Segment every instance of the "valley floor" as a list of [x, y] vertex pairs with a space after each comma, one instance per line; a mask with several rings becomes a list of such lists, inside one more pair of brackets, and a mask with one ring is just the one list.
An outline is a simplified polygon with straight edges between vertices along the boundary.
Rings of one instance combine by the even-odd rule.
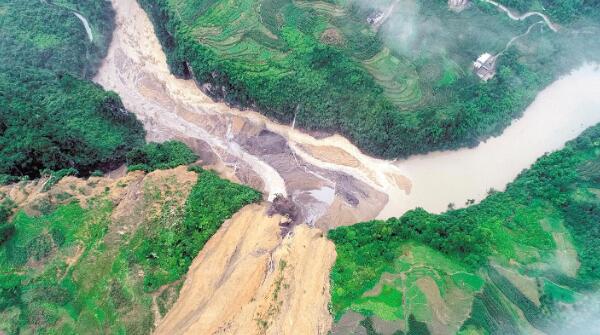
[[[271, 200], [278, 193], [290, 196], [301, 208], [303, 225], [296, 227], [292, 236], [283, 239], [278, 235], [277, 218], [264, 217], [264, 206], [247, 207], [221, 228], [193, 263], [178, 301], [157, 328], [158, 333], [190, 332], [259, 333], [291, 334], [298, 329], [311, 333], [325, 333], [331, 324], [326, 307], [328, 299], [328, 273], [335, 254], [333, 246], [322, 237], [322, 231], [375, 218], [397, 216], [419, 205], [439, 213], [451, 202], [460, 208], [467, 199], [482, 200], [491, 186], [500, 190], [524, 168], [545, 152], [557, 149], [600, 119], [594, 108], [600, 105], [595, 87], [600, 86], [600, 70], [591, 64], [566, 77], [540, 94], [535, 103], [503, 135], [475, 148], [418, 156], [402, 161], [384, 161], [367, 156], [339, 135], [318, 139], [285, 125], [275, 123], [253, 111], [241, 111], [212, 100], [191, 80], [178, 79], [171, 74], [150, 20], [136, 2], [131, 0], [113, 0], [117, 25], [109, 53], [95, 79], [100, 84], [119, 93], [126, 107], [143, 121], [150, 140], [182, 139], [197, 152], [204, 163], [217, 169], [222, 175], [263, 190]], [[532, 144], [530, 150], [515, 158], [523, 143]], [[531, 129], [548, 117], [551, 126]], [[318, 307], [307, 311], [307, 305]]]

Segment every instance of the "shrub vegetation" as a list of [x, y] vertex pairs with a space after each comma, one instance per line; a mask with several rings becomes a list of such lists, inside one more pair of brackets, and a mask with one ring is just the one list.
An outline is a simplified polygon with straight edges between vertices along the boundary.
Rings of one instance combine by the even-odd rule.
[[[333, 313], [338, 317], [361, 301], [364, 292], [373, 288], [384, 272], [399, 272], [398, 259], [404, 257], [402, 251], [408, 241], [415, 241], [445, 255], [450, 260], [462, 265], [465, 271], [477, 274], [483, 268], [492, 281], [488, 283], [523, 310], [527, 320], [537, 328], [548, 331], [557, 325], [547, 320], [557, 301], [573, 302], [569, 290], [587, 291], [599, 287], [600, 273], [600, 154], [600, 124], [587, 131], [560, 151], [543, 156], [529, 169], [523, 172], [502, 192], [493, 192], [479, 204], [437, 215], [418, 209], [409, 212], [400, 218], [393, 218], [386, 221], [372, 221], [332, 230], [328, 236], [336, 243], [337, 259], [331, 274]], [[543, 295], [544, 303], [540, 309], [494, 269], [488, 266], [490, 257], [501, 264], [510, 264], [511, 260], [525, 265], [537, 263], [555, 264], [555, 250], [566, 247], [556, 245], [551, 232], [565, 233], [565, 239], [573, 241], [580, 264], [576, 278], [569, 279], [556, 273], [552, 266], [547, 270], [530, 271], [528, 275], [550, 278], [561, 284], [566, 293], [547, 291]], [[493, 290], [489, 288], [478, 296], [473, 308], [488, 308], [473, 313], [494, 313], [494, 304], [485, 302]], [[433, 268], [445, 268], [429, 257]], [[556, 284], [545, 284], [550, 289]], [[475, 323], [483, 327], [480, 319]]]
[[127, 154], [127, 162], [129, 171], [136, 170], [152, 171], [158, 169], [166, 169], [173, 168], [180, 165], [187, 165], [196, 161], [197, 157], [188, 146], [181, 142], [175, 141], [168, 141], [163, 143], [149, 143], [143, 146], [135, 148]]
[[[499, 52], [512, 37], [523, 33], [534, 19], [523, 22], [512, 21], [492, 6], [477, 2], [459, 14], [449, 11], [445, 1], [419, 0], [414, 13], [405, 6], [396, 6], [392, 18], [380, 28], [369, 26], [366, 19], [377, 10], [385, 11], [394, 2], [390, 0], [376, 1], [368, 5], [358, 1], [330, 1], [324, 2], [281, 0], [242, 1], [224, 0], [206, 1], [140, 0], [141, 4], [151, 16], [172, 70], [176, 75], [194, 78], [205, 85], [210, 94], [231, 104], [252, 107], [277, 120], [306, 128], [342, 133], [361, 148], [375, 155], [392, 158], [436, 150], [471, 146], [505, 128], [532, 101], [539, 90], [586, 59], [598, 59], [598, 44], [587, 37], [573, 32], [568, 23], [556, 34], [546, 28], [536, 29], [522, 43], [515, 43], [508, 53], [499, 58], [497, 76], [484, 84], [471, 72], [472, 62], [483, 52]], [[575, 5], [575, 12], [584, 15], [589, 12], [586, 8], [599, 8], [590, 2], [584, 7]], [[598, 33], [598, 24], [593, 24], [589, 29]]]
[[[224, 221], [245, 205], [260, 200], [260, 193], [247, 187], [221, 179], [214, 173], [195, 167], [198, 179], [183, 206], [173, 199], [182, 193], [176, 183], [167, 183], [166, 188], [157, 188], [150, 184], [144, 184], [144, 194], [135, 205], [144, 210], [132, 213], [137, 217], [116, 219], [113, 215], [114, 205], [106, 193], [87, 201], [87, 207], [83, 207], [76, 201], [56, 206], [40, 216], [30, 216], [19, 210], [10, 223], [15, 228], [12, 237], [0, 244], [0, 331], [9, 334], [31, 333], [50, 334], [112, 333], [149, 334], [154, 326], [154, 308], [158, 308], [163, 316], [176, 298], [184, 276], [193, 259]], [[131, 221], [138, 222], [128, 232], [120, 234], [123, 224]], [[12, 205], [5, 203], [0, 206], [0, 214], [5, 217]], [[0, 223], [1, 230], [7, 223]], [[153, 306], [153, 298], [158, 306]]]

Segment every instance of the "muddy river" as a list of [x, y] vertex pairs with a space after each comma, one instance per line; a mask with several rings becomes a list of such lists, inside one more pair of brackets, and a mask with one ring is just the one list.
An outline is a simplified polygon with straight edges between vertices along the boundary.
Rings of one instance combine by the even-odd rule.
[[120, 95], [126, 108], [135, 113], [144, 124], [150, 140], [180, 139], [192, 146], [204, 162], [230, 178], [263, 190], [271, 199], [278, 193], [289, 195], [300, 205], [305, 223], [325, 228], [352, 223], [362, 220], [399, 216], [411, 208], [421, 207], [434, 212], [444, 211], [450, 202], [461, 208], [468, 199], [481, 200], [491, 188], [502, 190], [523, 169], [528, 167], [543, 154], [560, 148], [587, 128], [600, 121], [600, 68], [595, 65], [585, 65], [557, 81], [541, 92], [531, 106], [499, 136], [488, 140], [475, 148], [426, 154], [397, 161], [379, 160], [363, 154], [347, 140], [337, 135], [321, 139], [316, 139], [289, 126], [275, 123], [252, 111], [241, 111], [210, 100], [193, 81], [178, 79], [169, 73], [165, 57], [148, 17], [134, 0], [112, 0], [116, 13], [117, 25], [108, 55], [94, 81]]

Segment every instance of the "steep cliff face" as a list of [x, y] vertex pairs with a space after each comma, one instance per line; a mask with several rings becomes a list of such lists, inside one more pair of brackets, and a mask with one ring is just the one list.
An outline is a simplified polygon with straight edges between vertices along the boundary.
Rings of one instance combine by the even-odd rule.
[[181, 291], [179, 299], [157, 328], [156, 334], [326, 334], [331, 326], [331, 317], [328, 310], [329, 294], [329, 271], [335, 259], [334, 245], [325, 238], [320, 230], [303, 225], [297, 226], [292, 233], [282, 238], [279, 225], [283, 218], [279, 216], [267, 217], [265, 204], [247, 206], [223, 225], [193, 262]]
[[[105, 328], [113, 332], [144, 333], [173, 334], [325, 334], [331, 328], [332, 320], [329, 311], [329, 273], [335, 259], [335, 247], [319, 229], [301, 225], [283, 236], [281, 223], [287, 219], [279, 215], [267, 216], [269, 203], [248, 205], [223, 224], [204, 246], [191, 265], [188, 272], [175, 280], [166, 280], [171, 275], [161, 270], [173, 271], [178, 267], [175, 263], [165, 267], [152, 265], [168, 261], [168, 255], [155, 249], [169, 236], [177, 237], [176, 228], [187, 219], [190, 202], [201, 201], [196, 198], [200, 181], [212, 177], [203, 173], [199, 174], [183, 166], [172, 170], [158, 170], [151, 173], [116, 171], [111, 175], [86, 179], [65, 177], [49, 188], [47, 178], [0, 187], [0, 201], [9, 197], [16, 204], [12, 221], [16, 226], [16, 234], [0, 247], [0, 263], [6, 271], [0, 273], [6, 281], [1, 285], [15, 284], [14, 291], [0, 291], [2, 298], [13, 300], [8, 308], [0, 307], [0, 330], [10, 334], [27, 329], [45, 329], [63, 332]], [[57, 289], [50, 298], [36, 288], [51, 286]], [[198, 217], [199, 221], [222, 209], [213, 208]], [[23, 260], [14, 256], [24, 244]], [[77, 306], [72, 315], [64, 308], [69, 305]], [[101, 314], [111, 316], [103, 320]]]

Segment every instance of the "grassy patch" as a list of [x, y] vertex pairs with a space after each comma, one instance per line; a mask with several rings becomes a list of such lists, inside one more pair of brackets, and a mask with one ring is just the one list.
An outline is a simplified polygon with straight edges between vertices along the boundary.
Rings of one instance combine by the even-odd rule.
[[403, 304], [402, 301], [403, 297], [401, 292], [396, 287], [389, 285], [383, 285], [383, 287], [380, 294], [374, 297], [364, 297], [359, 299], [352, 305], [351, 309], [362, 313], [366, 315], [370, 315], [372, 314], [376, 315], [384, 320], [399, 320], [404, 319], [404, 316], [402, 308]]

